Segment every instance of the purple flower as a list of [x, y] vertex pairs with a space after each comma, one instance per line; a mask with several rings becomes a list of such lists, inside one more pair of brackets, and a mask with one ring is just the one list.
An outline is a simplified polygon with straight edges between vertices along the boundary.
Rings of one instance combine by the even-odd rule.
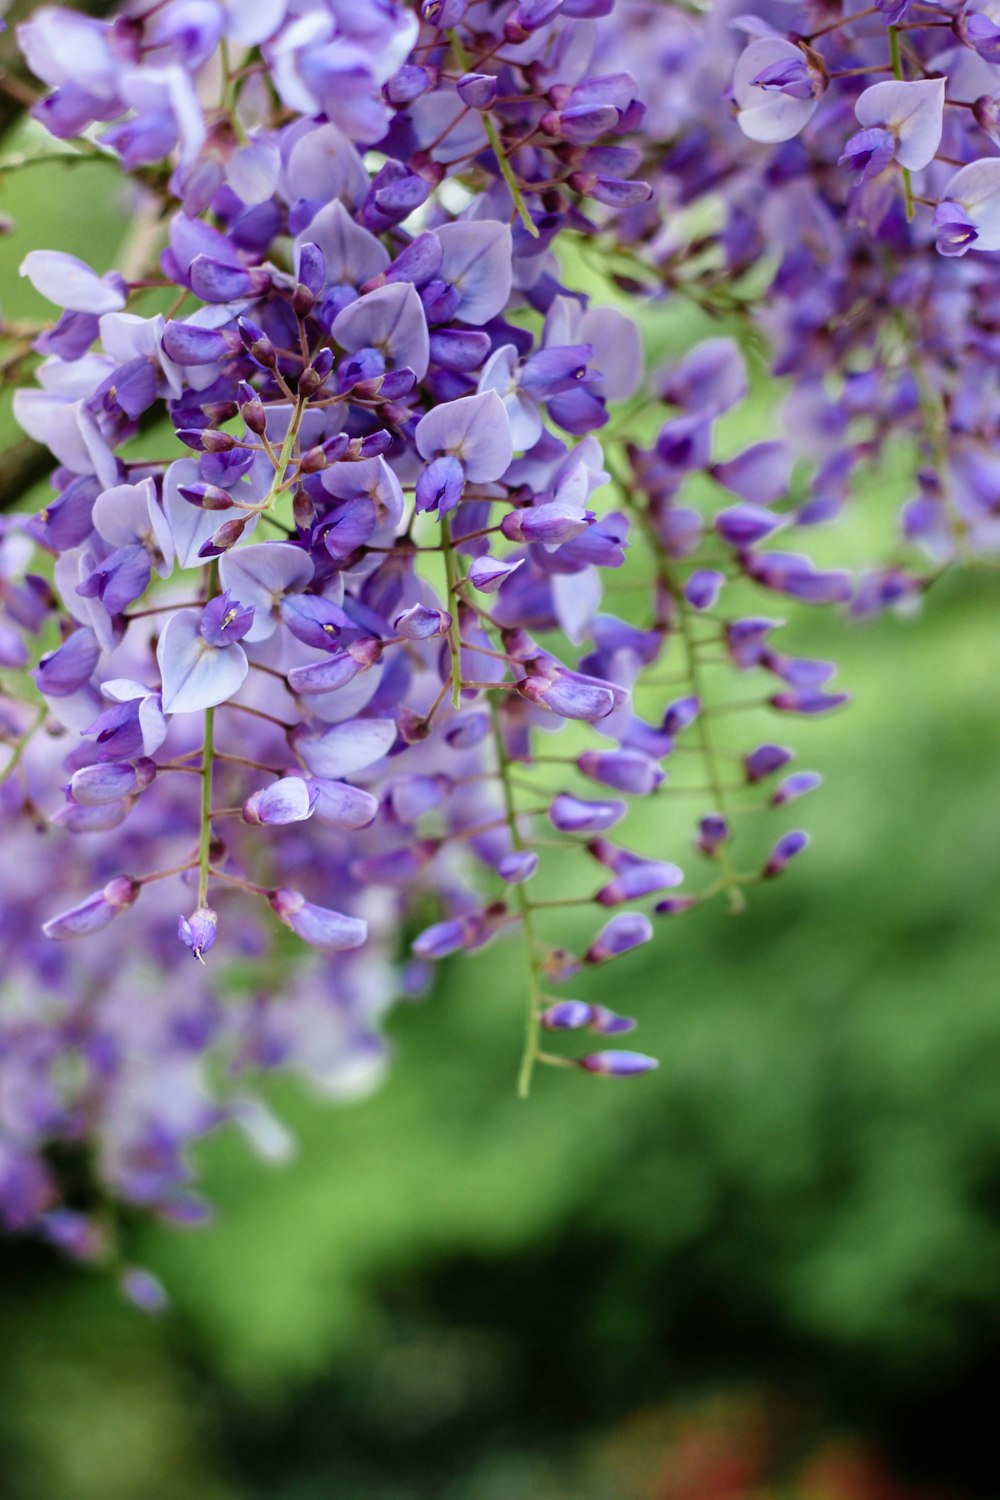
[[48, 938], [59, 940], [88, 936], [103, 929], [115, 918], [131, 907], [139, 896], [141, 888], [138, 882], [126, 876], [118, 876], [107, 883], [102, 890], [89, 897], [85, 901], [43, 923], [43, 931]]
[[575, 1000], [567, 1000], [553, 1004], [543, 1011], [540, 1018], [542, 1026], [548, 1030], [579, 1029], [590, 1026], [594, 1016], [594, 1007], [584, 1002]]
[[608, 1077], [632, 1077], [658, 1068], [659, 1064], [657, 1060], [645, 1054], [624, 1050], [608, 1050], [587, 1055], [577, 1060], [577, 1065], [590, 1073]]
[[716, 604], [725, 581], [725, 575], [715, 570], [699, 569], [690, 576], [684, 587], [684, 595], [690, 605], [699, 611], [713, 608]]
[[637, 795], [649, 795], [664, 781], [664, 773], [653, 759], [642, 752], [633, 750], [613, 751], [585, 751], [578, 757], [577, 764], [583, 774], [594, 780], [622, 791]]
[[818, 787], [822, 781], [822, 777], [816, 772], [805, 771], [792, 774], [784, 779], [771, 795], [770, 801], [774, 806], [782, 805], [804, 795]]
[[178, 936], [181, 942], [191, 950], [193, 957], [200, 962], [204, 961], [203, 956], [216, 942], [218, 918], [215, 911], [207, 907], [199, 907], [189, 919], [181, 916], [178, 923]]
[[765, 877], [770, 878], [780, 874], [791, 859], [800, 853], [809, 843], [809, 836], [804, 831], [792, 831], [782, 836], [775, 845], [762, 872]]
[[221, 647], [230, 645], [243, 639], [253, 623], [254, 606], [243, 606], [227, 592], [210, 600], [203, 610], [200, 626], [200, 632], [203, 638], [210, 646]]
[[283, 922], [288, 926], [305, 942], [323, 952], [339, 952], [359, 947], [365, 943], [368, 929], [365, 921], [313, 904], [297, 891], [280, 887], [269, 896], [270, 906]]
[[589, 801], [577, 798], [562, 792], [554, 799], [549, 812], [550, 820], [559, 831], [569, 833], [593, 833], [605, 831], [625, 817], [626, 805], [619, 801]]
[[652, 926], [646, 917], [638, 913], [623, 913], [614, 917], [608, 922], [588, 949], [585, 955], [586, 963], [597, 964], [611, 960], [650, 940], [652, 936]]
[[252, 794], [243, 804], [242, 815], [245, 822], [253, 824], [284, 825], [303, 821], [311, 817], [319, 796], [319, 786], [314, 782], [308, 782], [299, 776], [289, 775]]
[[743, 762], [745, 775], [748, 782], [754, 783], [764, 779], [782, 768], [793, 759], [793, 752], [783, 747], [772, 744], [763, 744], [745, 756]]
[[436, 609], [418, 603], [411, 606], [393, 619], [392, 626], [395, 633], [405, 639], [417, 641], [435, 638], [446, 634], [451, 627], [452, 617], [446, 610]]

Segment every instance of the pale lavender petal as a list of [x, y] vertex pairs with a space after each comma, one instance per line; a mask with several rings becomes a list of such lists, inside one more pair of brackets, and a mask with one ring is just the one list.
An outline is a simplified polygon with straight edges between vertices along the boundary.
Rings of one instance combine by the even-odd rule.
[[855, 114], [860, 124], [867, 127], [884, 126], [894, 134], [897, 142], [895, 156], [901, 165], [911, 170], [920, 170], [933, 160], [941, 141], [946, 80], [942, 78], [908, 81], [886, 80], [866, 88], [856, 101]]
[[20, 266], [20, 274], [28, 278], [36, 290], [48, 300], [63, 308], [97, 314], [115, 312], [124, 308], [126, 299], [122, 290], [101, 277], [82, 261], [72, 255], [55, 251], [38, 250], [29, 252]]
[[426, 374], [429, 362], [429, 337], [423, 306], [417, 291], [410, 283], [390, 283], [371, 292], [345, 307], [337, 316], [332, 326], [332, 336], [341, 347], [351, 352], [370, 347], [377, 348], [394, 368], [408, 367], [419, 380]]
[[504, 309], [510, 294], [512, 277], [512, 235], [509, 225], [493, 219], [465, 220], [441, 226], [436, 232], [444, 254], [439, 276], [458, 290], [460, 299], [453, 316], [465, 323], [479, 326], [486, 323]]
[[313, 775], [326, 780], [334, 780], [366, 768], [381, 759], [395, 742], [397, 732], [395, 721], [380, 719], [356, 719], [319, 730], [311, 730], [299, 725], [290, 737], [293, 748], [301, 761]]
[[416, 428], [416, 443], [420, 455], [429, 461], [444, 452], [459, 459], [468, 479], [474, 482], [488, 482], [501, 478], [512, 461], [513, 451], [507, 415], [502, 401], [494, 390], [488, 390], [473, 396], [465, 397], [436, 406], [421, 419]]
[[200, 611], [184, 610], [171, 615], [161, 634], [157, 647], [157, 658], [161, 672], [163, 712], [167, 714], [193, 712], [217, 705], [232, 697], [245, 680], [248, 670], [246, 654], [239, 644], [218, 648], [210, 646], [202, 636]]

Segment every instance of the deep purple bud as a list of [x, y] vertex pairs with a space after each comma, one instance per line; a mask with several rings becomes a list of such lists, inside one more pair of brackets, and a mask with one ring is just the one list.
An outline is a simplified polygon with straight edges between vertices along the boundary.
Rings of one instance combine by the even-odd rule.
[[785, 778], [774, 791], [770, 799], [773, 806], [782, 805], [804, 795], [818, 787], [822, 783], [822, 778], [819, 773], [810, 771], [796, 772]]
[[575, 1030], [590, 1026], [594, 1016], [595, 1007], [579, 1000], [565, 1000], [552, 1005], [542, 1012], [540, 1019], [541, 1025], [548, 1030]]
[[634, 1019], [617, 1013], [601, 1005], [595, 1005], [592, 1009], [593, 1013], [590, 1022], [590, 1029], [600, 1035], [618, 1035], [631, 1032], [635, 1029], [637, 1024]]
[[695, 696], [688, 696], [672, 702], [665, 712], [662, 723], [664, 733], [672, 737], [682, 732], [692, 724], [698, 716], [701, 707], [699, 698]]
[[311, 312], [316, 301], [326, 285], [327, 273], [325, 257], [320, 247], [311, 241], [301, 244], [298, 253], [297, 280], [292, 299], [292, 309], [298, 318], [304, 318]]
[[790, 860], [800, 853], [809, 844], [809, 836], [803, 831], [791, 831], [780, 838], [774, 847], [762, 873], [764, 877], [771, 878], [781, 873]]
[[208, 907], [198, 907], [189, 919], [181, 916], [178, 923], [178, 937], [191, 951], [194, 958], [200, 962], [204, 961], [203, 956], [216, 942], [218, 917], [215, 911]]
[[280, 919], [304, 941], [321, 951], [332, 952], [354, 949], [363, 945], [367, 937], [367, 922], [308, 902], [300, 892], [286, 888], [279, 888], [269, 896], [270, 905]]
[[45, 935], [51, 939], [62, 940], [86, 936], [101, 930], [115, 918], [132, 906], [140, 894], [141, 885], [128, 876], [118, 876], [109, 881], [102, 890], [89, 897], [83, 902], [44, 923], [42, 929]]
[[627, 810], [625, 803], [613, 800], [601, 801], [590, 801], [577, 798], [562, 792], [554, 799], [549, 812], [550, 820], [559, 831], [570, 833], [596, 833], [608, 830], [623, 818]]
[[412, 945], [412, 951], [418, 957], [428, 960], [439, 960], [461, 950], [466, 946], [467, 936], [466, 922], [456, 919], [450, 919], [430, 926], [420, 933]]
[[331, 349], [325, 348], [318, 352], [309, 366], [304, 369], [299, 379], [298, 392], [303, 399], [310, 399], [320, 390], [332, 371], [334, 364], [334, 356]]
[[244, 606], [227, 591], [208, 602], [203, 610], [200, 625], [201, 636], [210, 646], [225, 647], [243, 639], [252, 626], [255, 612], [254, 606]]
[[652, 936], [652, 926], [648, 919], [640, 913], [622, 913], [612, 918], [591, 945], [584, 956], [587, 963], [596, 964], [611, 960], [650, 940]]
[[259, 267], [250, 268], [227, 263], [205, 254], [198, 254], [192, 262], [189, 271], [191, 289], [197, 297], [208, 304], [220, 304], [236, 300], [260, 296], [267, 288], [270, 278], [267, 271]]
[[219, 432], [213, 427], [178, 427], [177, 432], [178, 439], [189, 448], [193, 448], [196, 453], [231, 453], [236, 446], [236, 439], [227, 432]]
[[747, 781], [753, 783], [764, 779], [783, 767], [793, 759], [793, 752], [783, 747], [772, 744], [762, 744], [744, 758], [744, 769]]
[[538, 856], [534, 852], [526, 850], [514, 850], [503, 856], [498, 862], [497, 872], [507, 884], [519, 885], [531, 878], [536, 872], [538, 864]]
[[713, 813], [705, 816], [699, 822], [699, 833], [695, 846], [708, 857], [714, 857], [719, 847], [730, 839], [731, 833], [727, 820], [720, 814]]
[[233, 339], [224, 332], [174, 320], [167, 324], [162, 339], [163, 350], [173, 363], [184, 367], [214, 364], [236, 350]]
[[667, 898], [655, 904], [653, 912], [663, 915], [672, 915], [687, 911], [697, 906], [700, 898], [693, 896], [675, 897]]
[[587, 1055], [577, 1060], [577, 1066], [593, 1074], [610, 1077], [631, 1077], [659, 1068], [659, 1062], [650, 1056], [632, 1051], [620, 1051], [610, 1050]]
[[198, 553], [198, 557], [212, 557], [217, 556], [228, 550], [239, 541], [247, 524], [247, 517], [236, 517], [225, 522], [212, 534], [211, 538], [200, 547]]
[[275, 369], [277, 364], [277, 353], [271, 341], [257, 325], [245, 318], [239, 318], [237, 325], [241, 342], [253, 360], [266, 369]]
[[714, 521], [715, 528], [720, 537], [730, 545], [741, 549], [750, 547], [770, 534], [782, 524], [781, 518], [759, 505], [746, 502], [728, 508], [718, 513]]
[[259, 396], [247, 382], [241, 382], [238, 388], [239, 414], [247, 427], [254, 435], [263, 436], [266, 430], [266, 410]]
[[629, 750], [613, 751], [585, 751], [577, 760], [577, 764], [582, 773], [592, 779], [621, 791], [639, 795], [649, 795], [666, 779], [664, 773], [654, 759], [639, 751]]
[[409, 640], [426, 640], [447, 634], [452, 624], [452, 616], [446, 610], [430, 608], [422, 604], [418, 603], [411, 606], [393, 619], [392, 628], [397, 635]]
[[714, 607], [725, 582], [725, 575], [716, 570], [698, 569], [690, 576], [684, 587], [684, 595], [689, 604], [696, 610], [706, 610]]
[[234, 502], [232, 495], [227, 491], [215, 485], [200, 482], [192, 485], [178, 485], [178, 493], [189, 503], [205, 510], [216, 512], [233, 508]]
[[498, 79], [494, 75], [475, 73], [467, 73], [457, 80], [456, 90], [463, 103], [468, 107], [479, 110], [489, 110], [498, 94]]

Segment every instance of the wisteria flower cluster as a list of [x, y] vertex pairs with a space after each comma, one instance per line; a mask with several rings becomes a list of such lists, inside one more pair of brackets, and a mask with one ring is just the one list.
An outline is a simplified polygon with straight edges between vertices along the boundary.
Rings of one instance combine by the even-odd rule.
[[[21, 270], [59, 314], [33, 337], [38, 364], [14, 397], [17, 420], [53, 456], [52, 497], [37, 514], [8, 513], [0, 537], [6, 986], [0, 1017], [0, 1217], [88, 1259], [116, 1257], [116, 1202], [189, 1223], [203, 1217], [189, 1145], [228, 1119], [271, 1156], [290, 1145], [254, 1089], [261, 1068], [298, 1066], [332, 1093], [353, 1090], [381, 1068], [380, 1014], [397, 994], [420, 990], [435, 962], [510, 934], [525, 951], [524, 1094], [538, 1063], [627, 1078], [656, 1062], [617, 1043], [635, 1021], [571, 994], [574, 978], [651, 940], [655, 925], [721, 894], [738, 911], [751, 885], [778, 875], [808, 842], [801, 829], [772, 834], [763, 858], [739, 857], [743, 813], [788, 805], [819, 784], [778, 735], [742, 739], [725, 675], [765, 684], [749, 704], [782, 718], [824, 714], [846, 703], [833, 666], [782, 647], [774, 603], [869, 612], [914, 602], [942, 569], [999, 544], [991, 249], [1000, 248], [1000, 106], [990, 101], [1000, 30], [985, 12], [911, 1], [840, 17], [828, 4], [765, 3], [757, 16], [614, 0], [133, 0], [112, 17], [41, 7], [17, 32], [38, 92], [32, 115], [80, 156], [113, 157], [135, 185], [141, 260], [102, 275], [66, 251], [29, 250]], [[863, 470], [896, 438], [909, 447], [916, 487], [896, 539], [862, 576], [816, 563], [791, 536], [836, 519]], [[720, 322], [699, 344], [647, 374], [634, 311], [683, 296]], [[680, 791], [694, 812], [688, 871], [616, 830], [632, 802]], [[789, 386], [771, 433], [733, 453], [726, 426], [750, 390], [746, 351], [766, 347]], [[584, 893], [536, 898], [540, 865], [570, 858]], [[557, 926], [564, 906], [591, 908], [592, 934], [570, 952]], [[125, 1290], [150, 1307], [162, 1292], [132, 1268]], [[578, 269], [594, 260], [610, 298], [586, 294]]]

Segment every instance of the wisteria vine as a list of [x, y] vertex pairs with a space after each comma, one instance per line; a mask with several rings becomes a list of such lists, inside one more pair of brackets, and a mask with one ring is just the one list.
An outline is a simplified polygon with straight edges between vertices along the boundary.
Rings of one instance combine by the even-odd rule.
[[[163, 1290], [121, 1259], [119, 1204], [194, 1223], [210, 1213], [196, 1188], [190, 1143], [227, 1120], [273, 1157], [291, 1145], [254, 1088], [260, 1069], [296, 1066], [333, 1094], [364, 1086], [383, 1064], [379, 1017], [396, 994], [421, 990], [435, 962], [509, 934], [524, 949], [522, 1096], [539, 1064], [628, 1078], [656, 1062], [617, 1043], [635, 1020], [566, 993], [576, 976], [648, 942], [657, 923], [718, 897], [740, 912], [751, 886], [780, 874], [808, 841], [799, 828], [771, 834], [764, 855], [741, 855], [743, 819], [796, 801], [819, 783], [777, 735], [757, 743], [739, 710], [814, 717], [846, 704], [832, 665], [783, 650], [772, 601], [866, 613], [913, 606], [956, 563], [986, 568], [1000, 543], [994, 261], [1000, 235], [1000, 9], [893, 0], [847, 14], [824, 0], [761, 0], [754, 11], [632, 0], [135, 0], [110, 17], [41, 6], [16, 33], [33, 85], [0, 79], [73, 160], [114, 159], [133, 182], [135, 219], [119, 268], [101, 275], [66, 251], [28, 250], [21, 271], [61, 313], [44, 329], [6, 329], [3, 362], [21, 427], [53, 455], [52, 496], [34, 515], [13, 494], [0, 531], [5, 987], [0, 1016], [0, 1218], [88, 1260], [119, 1262], [126, 1292], [152, 1308]], [[787, 538], [832, 523], [891, 453], [913, 485], [886, 549], [860, 572], [819, 564]], [[692, 869], [616, 840], [633, 799], [667, 797], [692, 808]], [[683, 301], [696, 308], [706, 335], [647, 373], [637, 323]], [[774, 379], [771, 430], [734, 452], [730, 434], [764, 350]], [[580, 953], [560, 940], [561, 909], [590, 908], [594, 931]], [[537, 897], [536, 871], [550, 858], [586, 889]], [[594, 1039], [567, 1051], [560, 1032]]]

